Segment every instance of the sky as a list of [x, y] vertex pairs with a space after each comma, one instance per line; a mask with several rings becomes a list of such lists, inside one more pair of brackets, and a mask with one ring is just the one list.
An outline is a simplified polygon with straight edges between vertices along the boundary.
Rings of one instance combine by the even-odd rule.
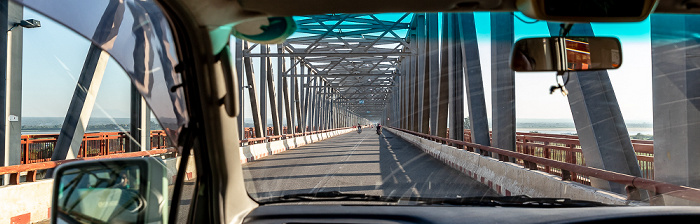
[[[90, 44], [88, 40], [59, 24], [29, 9], [25, 9], [24, 19], [36, 19], [41, 21], [41, 27], [23, 30], [24, 39], [23, 54], [22, 117], [65, 117], [67, 111]], [[129, 79], [125, 72], [114, 60], [110, 58], [96, 100], [96, 106], [91, 117], [105, 117], [128, 118], [130, 111], [130, 103], [129, 99], [130, 83]]]
[[[25, 8], [24, 19], [34, 18], [41, 21], [43, 27], [32, 29], [24, 29], [23, 76], [23, 98], [22, 117], [64, 117], [85, 59], [85, 55], [90, 43], [80, 36], [45, 17]], [[621, 68], [608, 71], [625, 121], [639, 121], [652, 123], [651, 74], [651, 57], [649, 27], [649, 19], [639, 23], [611, 24], [593, 23], [592, 27], [597, 36], [614, 36], [621, 39], [623, 51], [623, 62]], [[572, 120], [567, 98], [558, 93], [549, 95], [549, 87], [555, 83], [554, 72], [546, 72], [524, 73], [518, 72], [516, 76], [516, 111], [518, 119], [547, 119]], [[124, 118], [129, 116], [129, 80], [124, 72], [114, 60], [110, 60], [99, 92], [93, 117], [107, 117]], [[476, 27], [488, 115], [490, 120], [491, 115], [490, 40], [489, 12], [476, 12], [475, 14]], [[545, 22], [527, 24], [515, 19], [515, 40], [530, 37], [549, 37], [549, 32]], [[245, 117], [250, 118], [251, 112], [247, 102], [244, 111]], [[259, 76], [259, 66], [258, 59], [254, 58], [254, 69]], [[520, 17], [527, 21], [533, 20], [518, 13]], [[277, 70], [276, 60], [273, 60], [273, 70]], [[244, 91], [244, 98], [248, 98], [248, 91]]]

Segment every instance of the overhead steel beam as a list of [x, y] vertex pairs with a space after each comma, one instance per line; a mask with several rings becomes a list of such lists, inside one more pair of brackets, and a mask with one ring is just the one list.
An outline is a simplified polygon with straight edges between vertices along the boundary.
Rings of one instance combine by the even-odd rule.
[[283, 76], [289, 77], [293, 76], [298, 77], [321, 77], [331, 78], [352, 77], [391, 77], [400, 76], [400, 74], [370, 74], [366, 73], [360, 74], [326, 74], [321, 73], [317, 74], [313, 74], [295, 75], [288, 74]]
[[[337, 26], [335, 26], [335, 29], [361, 29], [365, 30], [370, 29], [383, 29], [386, 27], [379, 24], [375, 25], [359, 24], [341, 24]], [[319, 25], [303, 24], [305, 25], [299, 25], [300, 29], [325, 29], [323, 26]], [[410, 26], [409, 25], [408, 23], [398, 23], [393, 27], [398, 30], [402, 29], [406, 29]]]
[[324, 52], [302, 53], [293, 52], [289, 53], [262, 53], [258, 54], [252, 53], [244, 55], [247, 57], [343, 57], [347, 58], [360, 57], [373, 57], [396, 56], [412, 56], [412, 53], [402, 52], [372, 52], [350, 53]]
[[368, 88], [387, 87], [392, 87], [395, 85], [357, 85], [351, 86], [353, 85], [347, 86], [340, 86], [334, 85], [332, 86], [306, 86], [304, 87], [311, 88]]

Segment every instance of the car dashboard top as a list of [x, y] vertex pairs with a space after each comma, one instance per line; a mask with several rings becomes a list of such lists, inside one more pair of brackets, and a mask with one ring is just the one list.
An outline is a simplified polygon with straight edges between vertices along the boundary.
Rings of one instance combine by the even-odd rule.
[[406, 206], [328, 205], [266, 205], [257, 208], [247, 215], [243, 223], [269, 224], [276, 223], [554, 223], [623, 222], [628, 223], [641, 221], [646, 223], [653, 222], [660, 222], [669, 223], [697, 221], [700, 216], [700, 208], [693, 207], [647, 206], [627, 206], [572, 208], [533, 208], [499, 207], [447, 206]]

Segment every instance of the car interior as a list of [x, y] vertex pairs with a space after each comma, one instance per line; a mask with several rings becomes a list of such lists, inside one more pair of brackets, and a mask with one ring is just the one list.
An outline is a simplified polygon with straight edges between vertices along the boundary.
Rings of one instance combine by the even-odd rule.
[[[647, 20], [650, 14], [700, 14], [700, 0], [595, 0], [573, 1], [547, 0], [369, 0], [337, 1], [301, 0], [291, 1], [269, 0], [156, 0], [170, 26], [179, 63], [174, 68], [181, 74], [182, 84], [173, 88], [182, 90], [188, 118], [187, 123], [177, 127], [178, 136], [176, 143], [179, 154], [182, 158], [171, 198], [172, 205], [187, 196], [182, 193], [185, 186], [185, 167], [191, 157], [196, 165], [196, 180], [192, 185], [194, 193], [183, 216], [182, 206], [170, 206], [160, 210], [144, 209], [139, 219], [119, 216], [126, 223], [164, 222], [173, 223], [543, 223], [694, 222], [700, 215], [700, 208], [695, 206], [600, 206], [582, 203], [575, 206], [552, 206], [546, 203], [512, 206], [501, 203], [491, 204], [487, 203], [467, 204], [463, 202], [415, 203], [399, 198], [393, 201], [358, 200], [341, 203], [332, 200], [316, 202], [301, 199], [290, 203], [264, 203], [252, 196], [246, 185], [247, 176], [241, 163], [238, 123], [237, 117], [243, 112], [238, 106], [243, 98], [237, 90], [246, 86], [236, 80], [235, 67], [228, 45], [238, 37], [254, 43], [278, 43], [292, 33], [275, 33], [268, 41], [246, 36], [247, 26], [258, 27], [258, 22], [272, 18], [327, 14], [432, 13], [508, 12], [521, 13], [533, 20], [559, 22], [570, 24], [597, 22], [604, 23], [629, 23]], [[525, 55], [514, 54], [511, 58], [513, 69], [517, 71], [566, 71], [574, 68], [565, 66], [566, 59], [545, 56], [561, 47], [562, 39], [547, 39], [552, 45], [544, 51]], [[68, 219], [54, 211], [51, 223], [70, 223], [111, 222], [108, 214], [92, 211], [102, 218], [88, 219]], [[609, 62], [610, 50], [601, 53], [597, 69], [613, 69], [620, 66], [620, 61]], [[87, 162], [57, 169], [55, 176], [59, 178], [82, 166], [89, 166], [96, 162]], [[123, 209], [111, 204], [109, 210], [138, 209], [139, 203], [164, 200], [161, 196], [150, 195], [133, 206]], [[164, 172], [149, 164], [149, 170], [141, 175], [167, 182], [162, 176]], [[102, 191], [106, 198], [128, 198], [129, 190]], [[608, 48], [619, 48], [619, 42], [609, 41], [604, 44]], [[512, 49], [527, 49], [527, 43], [523, 42]], [[17, 0], [18, 3], [31, 5], [31, 0]], [[151, 182], [141, 178], [142, 187]], [[533, 58], [543, 58], [541, 63], [534, 63]], [[63, 183], [61, 192], [72, 184]], [[541, 44], [542, 40], [538, 39], [529, 45]], [[531, 63], [552, 65], [536, 67]], [[89, 210], [84, 203], [79, 210]], [[54, 194], [54, 204], [60, 199]], [[94, 195], [81, 200], [95, 199]], [[162, 213], [142, 215], [149, 212]]]

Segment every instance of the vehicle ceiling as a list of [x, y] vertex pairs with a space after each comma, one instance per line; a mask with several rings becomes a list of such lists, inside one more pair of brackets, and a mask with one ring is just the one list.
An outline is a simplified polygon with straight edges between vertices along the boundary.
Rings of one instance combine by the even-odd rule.
[[[458, 12], [481, 11], [518, 11], [516, 7], [516, 0], [380, 0], [355, 0], [349, 1], [327, 0], [297, 0], [293, 1], [285, 0], [239, 0], [242, 9], [246, 11], [257, 12], [274, 16], [307, 15], [334, 13], [372, 13], [395, 12]], [[700, 0], [660, 0], [655, 12], [660, 13], [700, 13]]]
[[[266, 16], [295, 16], [344, 13], [376, 13], [399, 12], [460, 12], [483, 11], [517, 11], [516, 0], [382, 0], [353, 0], [347, 1], [329, 0], [207, 0], [173, 0], [181, 2], [190, 9], [200, 24], [214, 30], [222, 25], [233, 24], [252, 18]], [[655, 13], [700, 13], [700, 0], [659, 0]]]

